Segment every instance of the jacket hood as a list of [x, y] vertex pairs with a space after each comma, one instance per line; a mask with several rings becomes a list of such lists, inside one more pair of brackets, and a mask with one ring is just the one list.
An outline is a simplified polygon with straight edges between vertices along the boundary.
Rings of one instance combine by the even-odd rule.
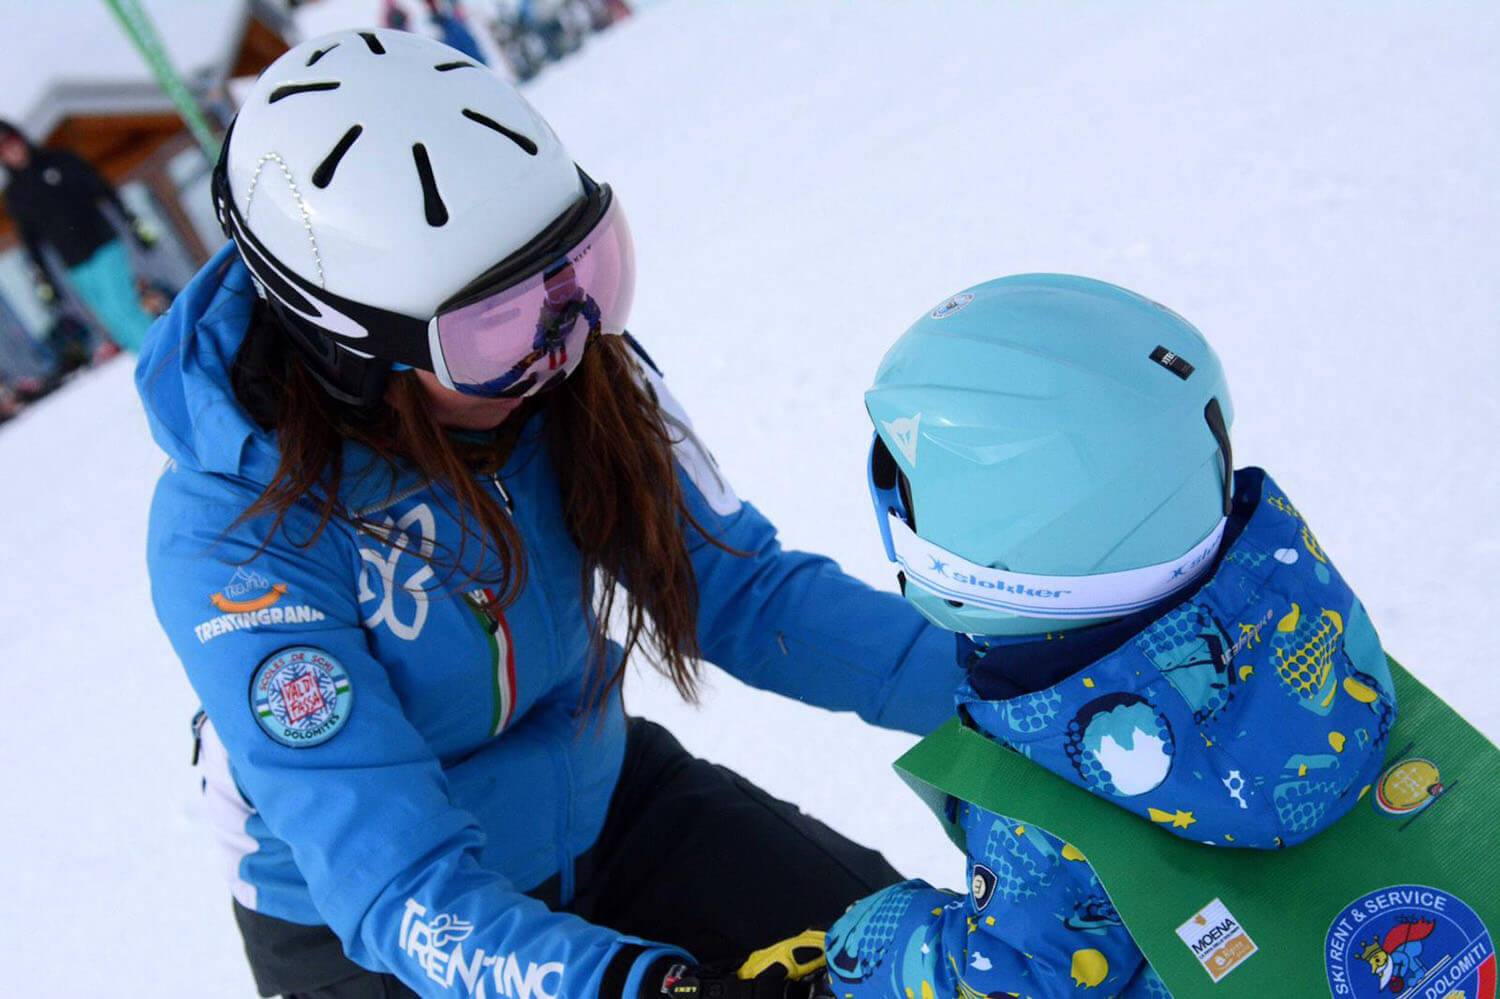
[[[258, 426], [236, 399], [231, 382], [231, 368], [248, 329], [257, 295], [250, 274], [229, 242], [209, 260], [176, 299], [167, 315], [155, 323], [142, 348], [134, 377], [154, 440], [179, 467], [245, 479], [263, 487], [271, 481], [281, 460], [274, 433]], [[382, 508], [413, 482], [362, 447], [350, 444], [345, 447], [345, 477], [339, 496], [346, 508], [358, 512]]]
[[1225, 548], [1206, 581], [1065, 679], [1041, 690], [997, 700], [981, 698], [970, 680], [959, 693], [959, 707], [979, 729], [1064, 778], [1187, 839], [1222, 845], [1271, 848], [1295, 844], [1323, 829], [1350, 809], [1377, 775], [1396, 710], [1394, 687], [1381, 643], [1359, 600], [1334, 567], [1301, 515], [1264, 471], [1254, 468], [1239, 470]]

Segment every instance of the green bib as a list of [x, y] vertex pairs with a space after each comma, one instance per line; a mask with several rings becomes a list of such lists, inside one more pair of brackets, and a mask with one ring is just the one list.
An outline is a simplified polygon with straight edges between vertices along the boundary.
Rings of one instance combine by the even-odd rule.
[[[1076, 846], [1095, 868], [1132, 936], [1177, 999], [1389, 999], [1496, 999], [1496, 957], [1489, 930], [1500, 931], [1500, 750], [1392, 659], [1399, 709], [1386, 768], [1346, 818], [1303, 845], [1279, 851], [1225, 849], [1182, 840], [1037, 766], [953, 719], [896, 762], [897, 770], [940, 817], [948, 795], [1043, 829]], [[950, 825], [948, 834], [962, 847], [962, 830]]]

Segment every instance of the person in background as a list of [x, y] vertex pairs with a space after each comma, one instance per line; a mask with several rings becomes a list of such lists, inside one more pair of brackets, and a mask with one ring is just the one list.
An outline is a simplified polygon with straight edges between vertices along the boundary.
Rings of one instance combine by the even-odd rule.
[[[481, 64], [488, 64], [487, 59], [466, 24], [463, 12], [459, 6], [451, 0], [427, 0], [419, 6], [425, 7], [430, 28], [443, 43], [458, 50]], [[393, 0], [384, 0], [382, 22], [385, 27], [396, 30], [422, 32], [421, 28], [414, 24], [411, 15]]]
[[0, 423], [5, 422], [17, 415], [22, 408], [22, 404], [16, 393], [9, 385], [4, 374], [0, 372]]
[[19, 318], [4, 300], [0, 300], [0, 420], [16, 414], [23, 406], [47, 393], [58, 382], [60, 364], [53, 359], [50, 343], [36, 341], [29, 334]]
[[154, 319], [164, 314], [168, 311], [176, 293], [173, 289], [158, 281], [152, 281], [139, 276], [136, 280], [136, 291], [141, 308]]
[[126, 207], [113, 187], [82, 159], [65, 150], [36, 149], [16, 126], [0, 120], [0, 162], [8, 177], [4, 198], [37, 273], [37, 295], [45, 305], [57, 302], [61, 288], [71, 289], [93, 313], [110, 337], [125, 350], [137, 351], [153, 320], [141, 307], [126, 247], [104, 207], [112, 208], [129, 227], [131, 237], [145, 250], [155, 245], [157, 236]]
[[465, 22], [462, 10], [453, 0], [425, 0], [431, 21], [441, 32], [441, 42], [460, 51], [482, 64], [488, 62]]

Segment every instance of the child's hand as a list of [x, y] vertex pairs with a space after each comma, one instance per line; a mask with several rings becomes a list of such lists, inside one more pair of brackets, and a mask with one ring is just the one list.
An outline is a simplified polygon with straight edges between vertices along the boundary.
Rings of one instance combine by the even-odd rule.
[[829, 980], [835, 996], [857, 999], [950, 999], [958, 995], [957, 967], [962, 966], [966, 899], [952, 892], [935, 889], [923, 881], [908, 881], [885, 889], [854, 904], [829, 931], [826, 942]]

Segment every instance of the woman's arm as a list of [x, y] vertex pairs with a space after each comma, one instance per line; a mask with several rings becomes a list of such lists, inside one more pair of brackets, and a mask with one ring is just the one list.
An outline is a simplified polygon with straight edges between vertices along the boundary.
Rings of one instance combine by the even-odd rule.
[[699, 635], [705, 657], [751, 685], [834, 710], [851, 710], [873, 724], [925, 734], [952, 715], [955, 692], [961, 681], [952, 634], [930, 625], [901, 596], [880, 592], [849, 576], [826, 557], [782, 549], [773, 526], [758, 510], [736, 497], [650, 359], [637, 347], [645, 380], [657, 397], [669, 428], [679, 440], [676, 449], [684, 495], [693, 516], [719, 543], [748, 556], [732, 555], [689, 528], [688, 544], [697, 578], [699, 598]]
[[[484, 834], [470, 815], [451, 804], [442, 767], [405, 715], [384, 668], [370, 653], [357, 602], [358, 554], [348, 536], [331, 528], [307, 549], [285, 544], [283, 533], [257, 554], [264, 528], [257, 522], [222, 533], [251, 497], [227, 479], [193, 472], [168, 471], [159, 486], [152, 513], [149, 559], [157, 612], [231, 761], [235, 781], [273, 836], [289, 844], [317, 911], [360, 965], [392, 972], [423, 996], [517, 995], [520, 981], [536, 999], [635, 998], [643, 971], [654, 959], [674, 952], [550, 910], [477, 861]], [[225, 583], [238, 569], [258, 574], [282, 594], [264, 613], [226, 604]], [[502, 774], [493, 793], [523, 801], [527, 788], [506, 786]], [[287, 525], [295, 537], [311, 537], [311, 516]], [[220, 617], [249, 614], [251, 626], [225, 627]], [[317, 615], [284, 613], [288, 608], [312, 607]]]

